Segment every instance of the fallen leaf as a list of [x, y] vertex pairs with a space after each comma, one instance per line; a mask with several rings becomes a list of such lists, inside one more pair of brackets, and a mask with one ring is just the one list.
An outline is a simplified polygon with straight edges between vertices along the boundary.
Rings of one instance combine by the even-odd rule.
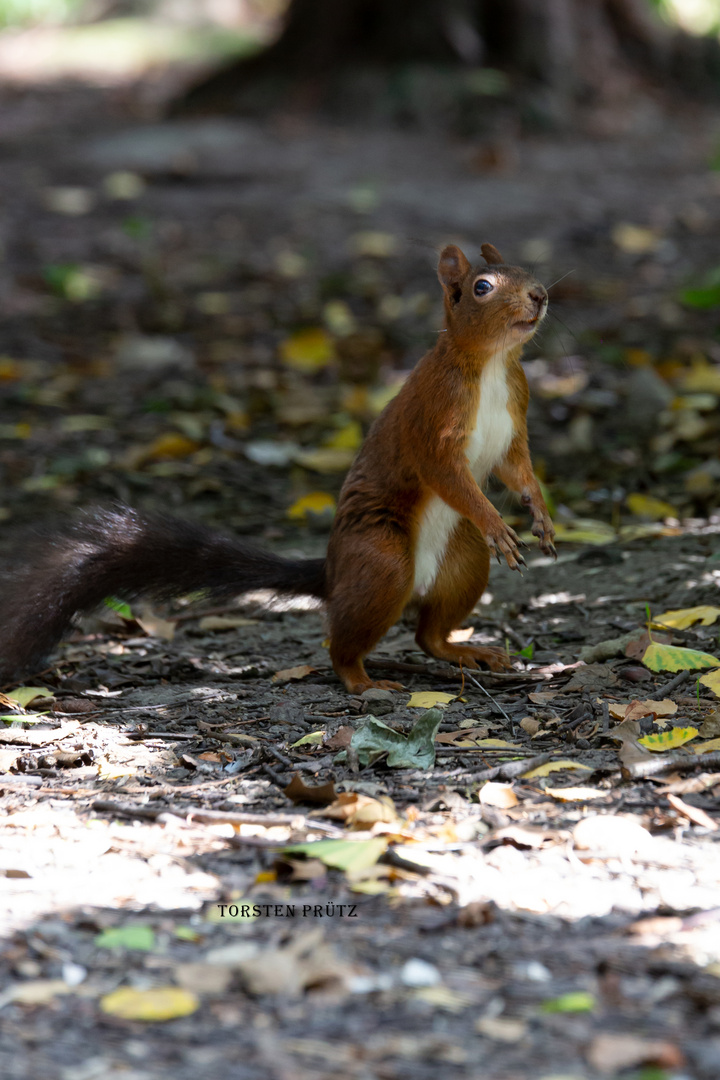
[[593, 788], [583, 787], [569, 787], [557, 789], [546, 787], [544, 793], [557, 800], [563, 802], [572, 802], [576, 801], [583, 802], [605, 797], [607, 792]]
[[303, 736], [291, 745], [291, 749], [303, 745], [317, 745], [321, 744], [325, 735], [325, 729], [309, 733]]
[[657, 232], [652, 229], [626, 222], [621, 222], [613, 227], [611, 234], [613, 242], [622, 252], [632, 255], [646, 254], [656, 250], [660, 242], [660, 237]]
[[280, 344], [280, 356], [283, 363], [292, 369], [306, 373], [311, 374], [327, 366], [335, 358], [335, 349], [331, 338], [322, 327], [299, 329]]
[[622, 703], [608, 703], [609, 715], [615, 719], [637, 720], [649, 715], [657, 717], [665, 717], [673, 715], [677, 712], [677, 704], [669, 699], [665, 699], [657, 701], [650, 699], [644, 701], [634, 700], [628, 704]]
[[593, 1012], [596, 1006], [596, 1000], [593, 994], [587, 991], [571, 991], [553, 999], [542, 1002], [541, 1011], [548, 1014], [563, 1013]]
[[654, 671], [669, 671], [692, 670], [714, 667], [720, 667], [720, 659], [709, 654], [694, 649], [662, 644], [652, 641], [642, 658], [644, 665]]
[[200, 443], [178, 432], [170, 432], [160, 436], [147, 446], [139, 450], [135, 456], [136, 463], [140, 464], [145, 461], [156, 461], [166, 459], [180, 459], [188, 457], [199, 449]]
[[504, 809], [510, 808], [518, 805], [519, 801], [511, 785], [489, 781], [480, 788], [478, 795], [481, 804]]
[[40, 979], [24, 982], [20, 982], [3, 989], [0, 999], [3, 1005], [11, 1001], [21, 1004], [30, 1005], [49, 1005], [57, 996], [74, 992], [73, 988], [61, 979]]
[[698, 622], [705, 626], [714, 624], [720, 616], [720, 608], [709, 605], [701, 605], [689, 608], [669, 610], [653, 618], [653, 625], [682, 629], [686, 629]]
[[332, 781], [319, 785], [307, 785], [299, 774], [295, 773], [292, 777], [290, 782], [283, 790], [284, 795], [295, 803], [307, 803], [325, 805], [332, 802], [336, 797], [335, 785]]
[[700, 677], [699, 681], [705, 686], [709, 688], [715, 695], [720, 697], [720, 669], [718, 669]]
[[169, 986], [143, 990], [138, 990], [131, 987], [123, 987], [103, 997], [100, 1002], [100, 1007], [103, 1012], [123, 1019], [155, 1022], [169, 1020], [190, 1015], [199, 1008], [200, 1002], [196, 995], [187, 989]]
[[596, 1036], [591, 1042], [587, 1052], [587, 1059], [590, 1065], [602, 1073], [613, 1074], [644, 1064], [653, 1064], [666, 1069], [678, 1069], [684, 1064], [681, 1050], [671, 1043], [659, 1040], [646, 1039], [630, 1034], [607, 1033]]
[[357, 754], [361, 764], [370, 764], [386, 752], [388, 767], [403, 768], [430, 769], [435, 763], [435, 748], [434, 741], [443, 716], [439, 708], [428, 710], [421, 715], [408, 735], [394, 730], [375, 717], [368, 716], [364, 724], [354, 732], [351, 742], [351, 747]]
[[151, 951], [155, 945], [155, 937], [154, 932], [150, 926], [139, 924], [131, 924], [126, 926], [108, 928], [94, 938], [94, 946], [101, 948], [123, 948], [141, 951]]
[[324, 865], [350, 873], [357, 873], [374, 865], [387, 849], [388, 839], [382, 836], [363, 840], [321, 840], [287, 846], [281, 849], [281, 853], [294, 854], [305, 854], [308, 858], [319, 859]]
[[263, 949], [257, 955], [238, 962], [234, 966], [241, 976], [249, 992], [255, 994], [280, 994], [284, 996], [297, 996], [304, 990], [314, 986], [332, 986], [334, 995], [349, 981], [350, 972], [333, 947], [322, 940], [322, 931], [318, 929], [297, 935], [296, 939], [281, 947]]
[[666, 502], [655, 497], [638, 493], [631, 493], [626, 498], [625, 502], [631, 512], [635, 515], [653, 520], [662, 520], [666, 518], [679, 518], [679, 512], [677, 508]]
[[702, 809], [686, 803], [676, 795], [669, 793], [665, 796], [672, 807], [684, 816], [696, 824], [712, 831], [716, 831], [719, 824]]
[[309, 517], [333, 513], [336, 505], [335, 500], [329, 493], [319, 491], [310, 493], [298, 499], [286, 512], [287, 517], [292, 520], [307, 521]]
[[503, 740], [494, 738], [482, 738], [473, 742], [472, 745], [479, 748], [486, 749], [515, 750], [521, 750], [523, 746]]
[[337, 431], [325, 439], [324, 446], [336, 449], [350, 450], [354, 452], [358, 450], [362, 444], [364, 437], [361, 425], [357, 420], [351, 420]]
[[332, 805], [326, 808], [324, 816], [343, 821], [350, 825], [368, 828], [377, 822], [391, 823], [397, 820], [397, 813], [393, 801], [388, 797], [378, 799], [356, 792], [346, 792], [340, 794]]
[[528, 694], [528, 697], [530, 701], [536, 704], [548, 704], [553, 698], [557, 696], [558, 691], [536, 691]]
[[698, 729], [694, 727], [673, 727], [672, 729], [658, 733], [649, 734], [638, 739], [639, 744], [654, 752], [660, 752], [681, 746], [697, 737]]
[[277, 683], [300, 680], [315, 672], [317, 670], [309, 665], [302, 665], [291, 668], [282, 670], [275, 673], [271, 679], [271, 683]]
[[423, 691], [425, 692], [413, 692], [407, 703], [407, 707], [429, 709], [441, 704], [445, 705], [457, 699], [457, 695], [441, 692]]
[[4, 696], [9, 702], [21, 708], [25, 708], [37, 699], [44, 698], [52, 699], [53, 695], [51, 691], [43, 687], [21, 686], [12, 691], [7, 692]]
[[437, 734], [435, 741], [442, 744], [453, 745], [458, 743], [462, 740], [467, 740], [482, 739], [486, 737], [488, 729], [486, 726], [477, 726], [479, 727], [461, 728], [448, 732], [441, 732]]
[[720, 750], [720, 738], [716, 738], [697, 745], [692, 748], [693, 752], [697, 754], [703, 754]]
[[496, 1017], [489, 1016], [478, 1019], [475, 1024], [476, 1032], [495, 1041], [510, 1044], [517, 1044], [524, 1038], [528, 1030], [528, 1023], [522, 1019], [502, 1016]]
[[541, 778], [546, 776], [555, 771], [570, 770], [574, 770], [593, 771], [590, 767], [579, 762], [568, 759], [563, 759], [555, 761], [550, 761], [528, 772], [523, 774], [523, 779]]
[[346, 471], [352, 463], [356, 451], [344, 448], [321, 447], [313, 450], [301, 451], [295, 455], [295, 459], [298, 464], [307, 469], [323, 474], [329, 474]]
[[535, 717], [528, 716], [521, 719], [520, 726], [524, 731], [532, 737], [538, 733], [541, 729], [541, 724]]

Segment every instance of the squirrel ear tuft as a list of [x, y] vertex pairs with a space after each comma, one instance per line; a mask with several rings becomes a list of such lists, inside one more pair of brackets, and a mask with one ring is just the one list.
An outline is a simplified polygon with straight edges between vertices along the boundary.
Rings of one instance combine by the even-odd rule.
[[438, 278], [448, 296], [455, 302], [460, 299], [463, 280], [471, 268], [470, 264], [461, 249], [455, 245], [448, 245], [442, 251], [438, 266]]
[[481, 252], [487, 264], [492, 265], [503, 264], [504, 260], [499, 252], [492, 244], [484, 243], [481, 247]]

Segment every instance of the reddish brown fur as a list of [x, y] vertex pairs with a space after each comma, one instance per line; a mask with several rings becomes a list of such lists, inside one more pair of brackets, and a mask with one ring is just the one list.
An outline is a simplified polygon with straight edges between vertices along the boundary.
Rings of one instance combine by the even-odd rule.
[[[373, 426], [344, 483], [329, 546], [326, 568], [331, 657], [335, 671], [354, 694], [372, 686], [398, 686], [371, 681], [362, 664], [365, 656], [401, 615], [413, 592], [415, 547], [421, 518], [430, 498], [437, 495], [464, 518], [452, 535], [434, 583], [420, 605], [417, 641], [428, 654], [476, 667], [478, 659], [497, 669], [508, 664], [502, 651], [448, 643], [449, 632], [470, 613], [487, 585], [490, 554], [503, 554], [512, 569], [522, 563], [516, 536], [480, 489], [472, 473], [465, 453], [478, 409], [481, 375], [486, 364], [499, 352], [505, 355], [513, 436], [505, 461], [493, 471], [510, 490], [516, 491], [533, 516], [533, 531], [545, 552], [553, 553], [553, 529], [530, 459], [527, 438], [528, 385], [518, 357], [546, 311], [546, 291], [523, 269], [505, 266], [493, 245], [482, 245], [488, 267], [473, 268], [459, 249], [451, 245], [442, 252], [438, 274], [445, 296], [445, 330]], [[475, 297], [472, 285], [486, 273], [496, 286], [489, 296]]]

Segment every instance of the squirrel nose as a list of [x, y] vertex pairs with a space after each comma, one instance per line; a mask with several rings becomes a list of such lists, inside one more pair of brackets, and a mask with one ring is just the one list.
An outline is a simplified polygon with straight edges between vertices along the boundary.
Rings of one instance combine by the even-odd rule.
[[528, 297], [540, 307], [547, 299], [547, 293], [544, 287], [538, 284], [528, 290]]

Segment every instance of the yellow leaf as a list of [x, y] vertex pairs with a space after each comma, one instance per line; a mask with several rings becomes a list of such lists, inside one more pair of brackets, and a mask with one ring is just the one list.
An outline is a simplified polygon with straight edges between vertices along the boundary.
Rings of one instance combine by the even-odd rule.
[[579, 787], [569, 787], [557, 789], [546, 787], [544, 793], [559, 801], [564, 802], [580, 801], [583, 802], [605, 797], [607, 792], [593, 788], [577, 786]]
[[280, 345], [280, 356], [285, 365], [301, 372], [313, 373], [327, 366], [334, 358], [334, 347], [331, 339], [324, 329], [319, 327], [303, 329], [295, 332]]
[[126, 1020], [157, 1021], [169, 1020], [189, 1015], [195, 1012], [199, 1007], [200, 1002], [196, 995], [189, 991], [176, 987], [169, 986], [145, 990], [138, 990], [131, 987], [122, 987], [103, 997], [99, 1003], [103, 1012]]
[[578, 519], [568, 522], [555, 522], [555, 538], [564, 541], [582, 543], [593, 545], [603, 545], [614, 541], [618, 538], [615, 529], [604, 522], [590, 519]]
[[681, 385], [683, 390], [688, 392], [711, 393], [720, 394], [720, 367], [709, 363], [704, 358], [693, 361], [689, 370], [682, 379]]
[[10, 692], [6, 695], [8, 699], [20, 707], [25, 708], [32, 702], [39, 698], [53, 698], [53, 694], [47, 689], [43, 687], [32, 687], [22, 686]]
[[352, 420], [325, 440], [325, 446], [336, 449], [343, 449], [356, 451], [361, 445], [363, 441], [363, 434], [361, 424], [356, 420]]
[[540, 778], [546, 776], [555, 771], [572, 770], [578, 770], [593, 771], [590, 767], [574, 760], [564, 759], [548, 762], [522, 775], [524, 779], [533, 778]]
[[718, 737], [701, 743], [692, 748], [694, 753], [700, 755], [708, 752], [712, 752], [720, 750], [720, 737]]
[[291, 749], [303, 745], [317, 745], [321, 744], [325, 735], [325, 729], [309, 733], [308, 733], [291, 745]]
[[619, 222], [612, 230], [611, 236], [614, 244], [623, 252], [635, 255], [644, 254], [656, 250], [660, 242], [660, 238], [654, 230], [644, 227], [625, 222]]
[[276, 683], [303, 679], [316, 670], [311, 665], [301, 665], [288, 669], [284, 669], [275, 673], [271, 678], [271, 682]]
[[356, 254], [362, 256], [369, 256], [379, 258], [387, 258], [395, 253], [398, 245], [396, 235], [379, 231], [364, 231], [354, 234], [351, 239], [352, 246]]
[[694, 727], [683, 728], [675, 727], [656, 734], [650, 734], [642, 737], [637, 741], [651, 751], [659, 752], [679, 747], [697, 737], [698, 729]]
[[319, 491], [308, 494], [298, 499], [286, 512], [288, 519], [306, 521], [309, 515], [321, 515], [327, 512], [334, 511], [336, 505], [335, 500], [329, 493]]
[[670, 504], [658, 498], [638, 493], [632, 493], [627, 496], [625, 501], [632, 514], [654, 520], [662, 520], [669, 517], [678, 518], [678, 510]]
[[712, 671], [700, 677], [699, 681], [705, 686], [709, 688], [716, 696], [720, 697], [720, 670]]
[[124, 777], [133, 776], [137, 771], [136, 767], [118, 765], [114, 765], [104, 759], [97, 760], [98, 770], [98, 778], [104, 780], [119, 779]]
[[518, 744], [514, 744], [503, 740], [492, 738], [486, 738], [474, 742], [471, 744], [479, 748], [492, 749], [499, 749], [518, 750], [523, 748]]
[[685, 629], [698, 622], [705, 626], [713, 624], [720, 616], [720, 608], [709, 605], [701, 605], [695, 607], [669, 610], [653, 618], [653, 626], [662, 624], [662, 627], [671, 627], [679, 629]]
[[346, 471], [352, 463], [355, 453], [354, 451], [340, 448], [325, 447], [298, 453], [295, 457], [296, 462], [303, 467], [322, 474], [342, 472]]
[[448, 693], [427, 691], [428, 692], [414, 692], [407, 703], [408, 707], [414, 707], [428, 709], [438, 705], [445, 705], [456, 699], [457, 695], [452, 695]]
[[177, 459], [188, 457], [199, 449], [199, 443], [182, 434], [175, 432], [171, 432], [158, 437], [142, 452], [140, 460]]
[[700, 651], [681, 647], [651, 642], [641, 661], [652, 671], [669, 671], [692, 670], [720, 666], [720, 659]]

